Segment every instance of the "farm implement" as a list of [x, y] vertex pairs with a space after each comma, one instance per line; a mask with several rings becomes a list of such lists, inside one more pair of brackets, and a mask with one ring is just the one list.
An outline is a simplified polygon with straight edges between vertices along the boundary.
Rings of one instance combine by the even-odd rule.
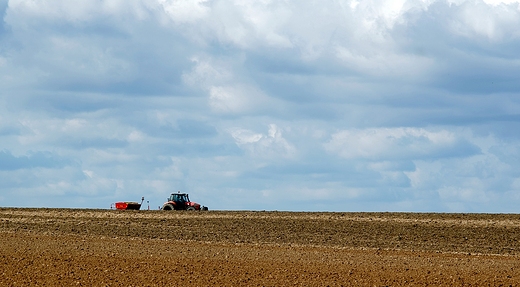
[[144, 197], [142, 197], [142, 199], [141, 203], [135, 202], [117, 202], [111, 205], [111, 209], [113, 209], [115, 206], [115, 209], [120, 210], [140, 210], [141, 207], [143, 202], [144, 202]]

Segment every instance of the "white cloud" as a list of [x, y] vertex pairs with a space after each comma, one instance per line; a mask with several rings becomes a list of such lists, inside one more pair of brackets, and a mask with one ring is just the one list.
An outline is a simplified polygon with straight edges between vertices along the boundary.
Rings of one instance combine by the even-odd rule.
[[264, 136], [261, 134], [255, 133], [249, 130], [241, 129], [238, 129], [238, 128], [231, 131], [231, 134], [234, 139], [239, 146], [247, 144], [253, 144], [261, 140]]
[[[153, 0], [151, 1], [129, 1], [113, 0], [99, 1], [79, 0], [72, 2], [64, 0], [53, 1], [52, 6], [45, 0], [23, 1], [25, 0], [9, 0], [7, 18], [7, 22], [13, 24], [26, 17], [33, 21], [41, 19], [48, 21], [64, 20], [73, 23], [83, 23], [99, 19], [107, 16], [118, 17], [127, 14], [140, 20], [148, 17], [149, 12], [159, 5], [158, 1]], [[16, 28], [28, 28], [31, 26], [25, 25], [17, 25]]]
[[438, 190], [440, 198], [448, 203], [455, 202], [470, 202], [468, 203], [477, 202], [484, 203], [489, 201], [489, 199], [484, 192], [481, 187], [483, 183], [478, 179], [474, 178], [471, 182], [470, 186], [466, 187], [443, 187]]
[[230, 86], [226, 87], [218, 86], [213, 86], [209, 88], [209, 105], [214, 112], [228, 114], [243, 114], [253, 112], [265, 105], [270, 99], [264, 94], [253, 87], [236, 85], [238, 86]]
[[209, 0], [158, 0], [158, 1], [165, 11], [171, 18], [174, 22], [179, 23], [184, 23], [195, 22], [206, 17], [209, 13], [209, 8], [205, 4]]
[[236, 144], [240, 147], [246, 150], [254, 157], [266, 159], [271, 158], [271, 159], [282, 158], [290, 158], [294, 156], [296, 152], [296, 148], [283, 137], [281, 128], [274, 124], [270, 124], [269, 129], [267, 134], [263, 134], [255, 133], [249, 130], [237, 128], [232, 129], [230, 132], [231, 136], [235, 139]]
[[463, 139], [459, 138], [453, 133], [446, 130], [436, 131], [430, 131], [419, 128], [376, 128], [363, 130], [347, 130], [338, 132], [332, 135], [331, 140], [323, 145], [330, 152], [335, 153], [345, 158], [350, 159], [358, 158], [378, 161], [398, 158], [405, 159], [412, 159], [433, 158], [449, 156], [459, 153], [460, 144], [464, 144], [468, 148], [472, 148], [471, 145], [465, 144]]
[[202, 87], [206, 88], [210, 87], [214, 85], [226, 83], [232, 81], [233, 75], [231, 71], [230, 72], [231, 67], [228, 67], [226, 62], [218, 62], [212, 63], [211, 60], [203, 60], [193, 56], [191, 60], [195, 65], [190, 72], [185, 72], [182, 77], [185, 82], [190, 85], [196, 87], [202, 86]]
[[294, 11], [291, 9], [291, 5], [285, 2], [271, 1], [240, 1], [214, 1], [212, 7], [212, 16], [206, 24], [208, 29], [214, 32], [220, 41], [232, 44], [242, 48], [252, 49], [256, 49], [263, 46], [278, 48], [288, 48], [293, 46], [292, 42], [282, 30], [293, 15]]
[[364, 53], [355, 53], [347, 48], [338, 46], [335, 50], [335, 55], [344, 65], [350, 69], [358, 71], [363, 74], [387, 78], [394, 78], [400, 81], [421, 81], [429, 75], [429, 71], [434, 65], [434, 61], [426, 57], [393, 53], [388, 53], [388, 51], [379, 51], [372, 54]]
[[465, 2], [461, 5], [458, 17], [452, 21], [452, 26], [455, 32], [469, 38], [473, 38], [476, 36], [484, 37], [492, 41], [498, 41], [507, 40], [511, 37], [520, 37], [520, 33], [512, 27], [520, 27], [520, 9], [505, 9], [500, 6], [497, 7], [498, 3], [497, 1], [493, 2], [493, 8], [488, 7], [490, 6], [478, 1], [473, 3], [469, 2]]
[[127, 138], [129, 142], [139, 142], [144, 140], [145, 139], [145, 135], [142, 132], [138, 131], [131, 131]]
[[520, 1], [518, 0], [482, 0], [487, 4], [488, 4], [496, 6], [501, 4], [505, 4], [520, 3]]
[[[291, 209], [328, 209], [335, 200], [334, 210], [514, 211], [518, 204], [519, 112], [518, 49], [520, 45], [519, 1], [441, 0], [292, 1], [187, 0], [28, 1], [12, 0], [0, 10], [0, 108], [1, 176], [0, 189], [11, 194], [33, 194], [37, 205], [46, 194], [61, 204], [108, 207], [107, 200], [149, 196], [160, 205], [169, 192], [181, 189], [211, 199], [210, 207], [263, 209], [288, 208], [286, 204], [276, 205], [275, 197], [287, 199]], [[25, 205], [14, 197], [2, 196], [2, 205]], [[320, 197], [322, 204], [304, 200], [312, 194]]]
[[264, 93], [256, 87], [248, 84], [241, 83], [242, 78], [231, 73], [232, 67], [222, 64], [217, 61], [212, 62], [211, 60], [203, 61], [193, 57], [192, 61], [195, 65], [190, 72], [184, 73], [182, 77], [184, 82], [196, 88], [205, 90], [208, 94], [208, 103], [213, 112], [224, 114], [243, 114], [253, 112], [267, 106], [272, 100]]
[[87, 170], [83, 170], [83, 173], [90, 178], [94, 177], [93, 176], [93, 171]]
[[245, 106], [245, 97], [240, 92], [235, 90], [231, 88], [219, 87], [211, 87], [210, 90], [209, 102], [212, 109], [217, 112], [221, 112], [225, 113], [228, 112], [235, 113], [244, 110]]

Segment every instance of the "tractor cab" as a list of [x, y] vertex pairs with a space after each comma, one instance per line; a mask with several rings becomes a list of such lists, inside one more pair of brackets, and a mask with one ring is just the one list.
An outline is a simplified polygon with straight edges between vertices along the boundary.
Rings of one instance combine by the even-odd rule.
[[171, 194], [168, 200], [168, 201], [175, 202], [175, 203], [184, 205], [185, 203], [190, 201], [189, 198], [188, 194], [182, 193], [176, 193], [178, 194], [173, 193], [175, 194]]

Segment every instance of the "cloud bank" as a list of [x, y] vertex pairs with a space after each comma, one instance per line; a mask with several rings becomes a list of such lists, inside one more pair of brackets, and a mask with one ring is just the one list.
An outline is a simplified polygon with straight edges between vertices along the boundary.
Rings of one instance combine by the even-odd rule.
[[113, 201], [136, 200], [144, 195], [155, 210], [171, 192], [182, 190], [212, 209], [360, 211], [518, 212], [520, 193], [520, 83], [520, 2], [515, 0], [327, 1], [301, 1], [181, 0], [89, 1], [0, 0], [0, 166], [0, 206], [109, 207]]

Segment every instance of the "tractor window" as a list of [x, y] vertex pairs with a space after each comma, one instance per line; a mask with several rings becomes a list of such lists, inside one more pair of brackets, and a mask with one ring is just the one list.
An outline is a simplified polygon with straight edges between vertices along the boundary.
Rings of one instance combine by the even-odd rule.
[[170, 199], [171, 201], [183, 203], [186, 202], [186, 196], [183, 194], [172, 194]]

